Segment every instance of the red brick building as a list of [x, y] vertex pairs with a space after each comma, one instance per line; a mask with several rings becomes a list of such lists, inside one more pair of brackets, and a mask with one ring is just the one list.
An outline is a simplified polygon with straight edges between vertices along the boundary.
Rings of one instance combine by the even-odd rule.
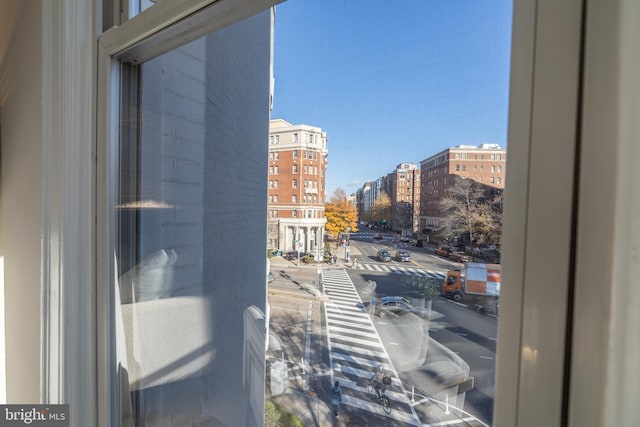
[[421, 178], [420, 211], [420, 230], [433, 230], [437, 227], [440, 216], [439, 203], [445, 193], [447, 186], [453, 183], [452, 176], [457, 176], [475, 181], [486, 186], [500, 191], [504, 189], [505, 183], [506, 157], [506, 149], [502, 148], [496, 144], [481, 144], [480, 146], [462, 145], [446, 149], [420, 162]]
[[269, 249], [288, 251], [317, 252], [321, 251], [326, 219], [324, 215], [325, 187], [325, 178], [328, 151], [326, 134], [321, 128], [305, 125], [294, 125], [282, 119], [270, 120], [269, 150], [268, 207], [268, 229], [267, 244]]

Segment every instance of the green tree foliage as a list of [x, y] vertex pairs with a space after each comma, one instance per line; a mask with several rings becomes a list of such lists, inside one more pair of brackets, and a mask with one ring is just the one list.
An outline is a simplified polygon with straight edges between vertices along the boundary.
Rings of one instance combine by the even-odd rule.
[[440, 202], [440, 210], [443, 218], [438, 231], [441, 236], [449, 238], [454, 235], [460, 235], [467, 234], [475, 245], [491, 245], [500, 246], [502, 226], [502, 194], [491, 198], [486, 197], [486, 189], [472, 180], [455, 177], [454, 184], [447, 189], [447, 193]]
[[399, 286], [403, 294], [409, 297], [415, 298], [419, 298], [427, 300], [431, 300], [440, 294], [442, 282], [434, 278], [428, 277], [409, 276], [403, 278], [400, 282]]
[[339, 233], [348, 231], [349, 226], [351, 232], [358, 232], [357, 223], [358, 219], [356, 207], [347, 200], [346, 193], [341, 189], [337, 189], [332, 196], [331, 200], [325, 204], [325, 216], [327, 220], [325, 227], [328, 233], [334, 236], [338, 236]]

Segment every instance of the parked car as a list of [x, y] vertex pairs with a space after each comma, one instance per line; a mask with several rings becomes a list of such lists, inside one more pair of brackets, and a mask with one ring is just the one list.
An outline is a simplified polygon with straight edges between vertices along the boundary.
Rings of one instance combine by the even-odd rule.
[[377, 233], [375, 234], [374, 234], [373, 238], [376, 240], [380, 240], [384, 237], [381, 234]]
[[481, 257], [485, 259], [487, 263], [500, 263], [501, 255], [500, 251], [495, 249], [491, 249], [489, 250], [483, 251]]
[[382, 249], [377, 252], [377, 258], [379, 261], [386, 262], [390, 262], [391, 260], [391, 254], [386, 250]]
[[406, 298], [397, 296], [390, 296], [379, 299], [374, 308], [374, 313], [382, 318], [387, 318], [390, 314], [398, 316], [406, 314], [412, 313], [421, 317], [426, 317], [427, 313], [426, 308], [413, 306]]
[[268, 279], [268, 283], [270, 283], [274, 281], [274, 276], [272, 272], [269, 272], [267, 277]]
[[395, 253], [395, 258], [397, 261], [406, 262], [410, 262], [411, 260], [411, 256], [408, 252], [404, 250], [400, 250]]
[[460, 251], [454, 251], [450, 253], [449, 258], [451, 261], [463, 263], [472, 261], [472, 257]]
[[288, 260], [293, 260], [297, 259], [297, 252], [292, 251], [288, 251], [284, 256], [285, 259]]
[[449, 257], [452, 251], [450, 247], [440, 246], [435, 251], [436, 255], [438, 255], [444, 257]]

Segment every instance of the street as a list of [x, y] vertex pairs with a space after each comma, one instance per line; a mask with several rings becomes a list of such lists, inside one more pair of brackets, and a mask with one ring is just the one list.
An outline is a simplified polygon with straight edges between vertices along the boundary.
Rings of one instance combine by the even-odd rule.
[[[284, 268], [272, 265], [275, 281], [270, 285], [269, 299], [271, 314], [268, 360], [285, 359], [289, 370], [289, 387], [328, 400], [332, 380], [341, 381], [346, 417], [368, 425], [447, 425], [491, 425], [492, 419], [497, 321], [495, 317], [484, 315], [464, 305], [439, 297], [430, 302], [411, 300], [412, 304], [425, 306], [431, 313], [425, 318], [412, 313], [385, 312], [386, 316], [373, 315], [372, 301], [384, 296], [402, 296], [400, 281], [407, 277], [420, 277], [442, 281], [448, 269], [461, 266], [433, 255], [428, 248], [414, 248], [390, 238], [376, 240], [366, 236], [353, 234], [350, 249], [357, 262], [323, 267], [322, 294], [318, 290], [316, 269], [310, 266], [300, 267], [291, 264]], [[378, 365], [394, 380], [387, 393], [392, 405], [392, 413], [386, 414], [366, 391], [366, 384]], [[412, 262], [377, 262], [375, 255], [382, 246], [392, 253], [401, 248], [411, 252]]]

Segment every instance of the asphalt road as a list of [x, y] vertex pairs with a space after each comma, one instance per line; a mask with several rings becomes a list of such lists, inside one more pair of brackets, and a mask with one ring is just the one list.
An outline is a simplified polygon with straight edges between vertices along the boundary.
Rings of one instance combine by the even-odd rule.
[[[434, 362], [440, 344], [468, 364], [469, 374], [475, 378], [475, 387], [466, 393], [464, 402], [449, 401], [453, 405], [460, 404], [466, 411], [486, 424], [491, 425], [493, 404], [496, 338], [496, 319], [442, 298], [436, 298], [432, 303], [431, 316], [426, 320], [413, 315], [382, 318], [371, 316], [373, 323], [406, 389], [411, 391], [414, 386], [418, 402], [420, 394], [435, 396], [439, 385], [434, 383], [434, 365], [444, 378], [451, 366], [441, 366]], [[321, 303], [315, 296], [317, 274], [313, 269], [271, 267], [276, 279], [270, 286], [271, 320], [271, 332], [279, 338], [268, 354], [269, 358], [280, 358], [284, 352], [290, 371], [290, 387], [302, 390], [308, 387], [325, 401], [328, 382], [328, 351], [326, 347], [325, 324]], [[351, 237], [351, 248], [358, 252], [358, 269], [345, 268], [366, 306], [373, 297], [384, 295], [398, 295], [398, 282], [404, 278], [399, 272], [377, 271], [373, 269], [394, 266], [403, 267], [412, 272], [427, 271], [431, 274], [438, 273], [443, 277], [447, 270], [462, 266], [434, 255], [431, 248], [416, 248], [392, 238], [376, 239]], [[415, 404], [415, 409], [423, 423], [443, 422], [442, 410], [431, 402]], [[412, 263], [394, 261], [380, 264], [375, 258], [376, 251], [385, 246], [393, 255], [397, 249], [407, 249], [412, 255]], [[348, 412], [364, 421], [382, 422], [365, 411], [349, 408]], [[304, 358], [313, 367], [311, 376], [305, 381], [301, 371]], [[468, 417], [461, 425], [484, 425], [470, 420], [474, 417]], [[311, 319], [312, 330], [306, 329]], [[371, 269], [361, 269], [364, 263]]]
[[[474, 388], [466, 393], [463, 409], [488, 424], [492, 423], [494, 390], [495, 382], [495, 356], [497, 340], [497, 321], [495, 317], [482, 314], [464, 305], [442, 298], [436, 298], [432, 303], [432, 315], [428, 322], [411, 315], [388, 319], [374, 318], [374, 323], [397, 369], [405, 374], [406, 379], [417, 389], [427, 392], [433, 390], [433, 380], [424, 375], [424, 367], [428, 362], [428, 341], [423, 338], [427, 329], [429, 337], [446, 347], [467, 363], [475, 382]], [[380, 264], [375, 258], [378, 249], [385, 246], [393, 255], [398, 248], [406, 249], [411, 253], [413, 266], [443, 273], [452, 268], [461, 268], [460, 264], [450, 262], [434, 255], [426, 248], [417, 249], [392, 239], [374, 240], [370, 238], [352, 238], [351, 245], [356, 247], [362, 254], [358, 262], [385, 265], [408, 265], [395, 261]], [[398, 289], [397, 282], [403, 278], [397, 274], [367, 270], [348, 269], [349, 274], [363, 300], [370, 301], [374, 296], [391, 295], [403, 296]], [[375, 289], [371, 284], [375, 281]]]

